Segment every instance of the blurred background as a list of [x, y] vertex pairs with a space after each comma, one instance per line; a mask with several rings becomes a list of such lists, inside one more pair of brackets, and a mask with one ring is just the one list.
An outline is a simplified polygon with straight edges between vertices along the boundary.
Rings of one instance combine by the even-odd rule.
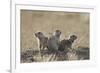
[[83, 12], [62, 12], [58, 11], [60, 12], [52, 11], [45, 11], [29, 10], [21, 10], [21, 47], [22, 51], [28, 48], [36, 49], [40, 49], [38, 47], [38, 43], [36, 38], [34, 34], [34, 33], [39, 31], [43, 32], [45, 36], [50, 37], [55, 30], [57, 29], [61, 30], [62, 34], [61, 35], [61, 40], [64, 39], [68, 39], [69, 37], [69, 35], [73, 34], [77, 35], [78, 38], [75, 44], [74, 45], [75, 47], [80, 46], [90, 47], [89, 46], [89, 13]]

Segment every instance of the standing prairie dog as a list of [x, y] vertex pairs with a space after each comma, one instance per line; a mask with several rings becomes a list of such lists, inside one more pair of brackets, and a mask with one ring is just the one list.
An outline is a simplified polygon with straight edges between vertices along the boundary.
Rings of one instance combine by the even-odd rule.
[[57, 54], [60, 41], [61, 30], [60, 32], [60, 30], [56, 30], [52, 36], [48, 39], [47, 47], [50, 52], [52, 52], [52, 55], [49, 59], [49, 61], [56, 60], [56, 58]]
[[72, 45], [77, 38], [77, 36], [75, 35], [71, 35], [69, 39], [65, 39], [60, 42], [58, 50], [60, 51], [69, 50], [67, 49], [72, 49]]
[[45, 49], [47, 46], [48, 37], [44, 36], [45, 35], [41, 32], [37, 32], [36, 34], [35, 32], [35, 36], [39, 39], [39, 45], [40, 51]]
[[47, 46], [49, 51], [57, 51], [59, 46], [60, 40], [61, 31], [60, 30], [56, 30], [54, 33], [48, 40]]

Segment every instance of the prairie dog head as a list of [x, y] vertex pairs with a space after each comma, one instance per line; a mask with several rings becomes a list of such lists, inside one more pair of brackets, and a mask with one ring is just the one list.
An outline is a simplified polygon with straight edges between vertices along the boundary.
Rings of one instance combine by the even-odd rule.
[[44, 34], [42, 32], [38, 32], [34, 34], [36, 35], [35, 36], [40, 39], [44, 37]]
[[60, 30], [56, 30], [53, 35], [57, 37], [60, 37], [61, 33], [61, 31]]
[[75, 40], [77, 39], [77, 36], [76, 35], [72, 35], [71, 34], [70, 39]]

